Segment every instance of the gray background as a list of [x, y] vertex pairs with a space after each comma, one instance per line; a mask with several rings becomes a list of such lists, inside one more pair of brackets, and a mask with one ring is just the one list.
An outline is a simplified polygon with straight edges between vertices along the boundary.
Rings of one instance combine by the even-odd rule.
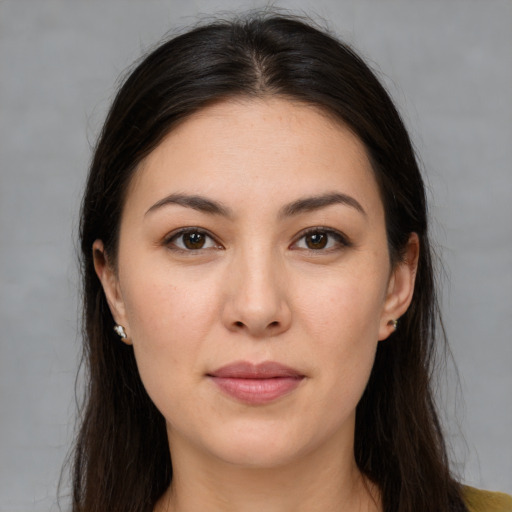
[[[56, 489], [60, 468], [72, 438], [74, 410], [73, 388], [79, 351], [77, 281], [74, 244], [77, 230], [76, 214], [90, 151], [113, 93], [116, 78], [143, 50], [157, 41], [170, 28], [190, 24], [198, 13], [262, 6], [261, 2], [240, 1], [0, 0], [0, 511], [56, 510]], [[512, 492], [512, 93], [512, 3], [508, 1], [307, 0], [274, 2], [279, 6], [301, 9], [325, 18], [336, 32], [357, 47], [380, 73], [401, 109], [422, 159], [432, 197], [432, 214], [438, 247], [446, 267], [442, 295], [448, 334], [461, 377], [461, 392], [454, 392], [454, 369], [439, 387], [457, 472], [471, 485]]]

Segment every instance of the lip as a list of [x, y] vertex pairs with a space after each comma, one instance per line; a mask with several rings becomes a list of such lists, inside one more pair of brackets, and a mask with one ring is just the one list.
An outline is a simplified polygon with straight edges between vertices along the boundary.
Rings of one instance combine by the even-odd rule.
[[228, 364], [206, 375], [219, 387], [222, 392], [239, 401], [250, 404], [259, 405], [272, 402], [296, 389], [305, 377], [302, 373], [290, 367], [271, 361], [255, 364], [249, 362], [241, 361]]

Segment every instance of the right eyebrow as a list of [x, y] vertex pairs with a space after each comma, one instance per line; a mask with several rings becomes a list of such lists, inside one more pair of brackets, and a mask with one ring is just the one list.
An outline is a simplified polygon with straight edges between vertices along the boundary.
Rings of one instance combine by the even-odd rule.
[[165, 197], [154, 204], [146, 211], [145, 216], [165, 206], [175, 204], [205, 213], [232, 218], [233, 216], [231, 209], [221, 203], [199, 195], [176, 194], [172, 194]]

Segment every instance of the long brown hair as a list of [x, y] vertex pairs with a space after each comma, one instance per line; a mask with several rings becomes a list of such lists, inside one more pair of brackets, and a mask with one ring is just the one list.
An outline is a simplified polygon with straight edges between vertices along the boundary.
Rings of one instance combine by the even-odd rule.
[[352, 129], [366, 146], [384, 203], [389, 251], [392, 262], [398, 262], [411, 232], [418, 233], [421, 248], [414, 297], [396, 332], [387, 342], [379, 344], [371, 376], [356, 413], [355, 457], [360, 470], [381, 488], [385, 512], [465, 512], [459, 485], [451, 476], [441, 430], [432, 395], [431, 386], [438, 314], [428, 233], [424, 185], [407, 131], [388, 95], [371, 70], [350, 47], [299, 18], [265, 13], [201, 25], [160, 45], [136, 66], [120, 89], [109, 112], [95, 150], [82, 205], [80, 234], [82, 251], [84, 356], [87, 373], [86, 394], [74, 459], [73, 512], [149, 512], [173, 479], [164, 418], [151, 402], [139, 377], [132, 349], [119, 341], [113, 330], [113, 320], [93, 266], [92, 245], [95, 239], [102, 239], [110, 261], [115, 263], [121, 212], [127, 186], [140, 163], [178, 123], [213, 101], [239, 96], [252, 97], [279, 96], [317, 106]]

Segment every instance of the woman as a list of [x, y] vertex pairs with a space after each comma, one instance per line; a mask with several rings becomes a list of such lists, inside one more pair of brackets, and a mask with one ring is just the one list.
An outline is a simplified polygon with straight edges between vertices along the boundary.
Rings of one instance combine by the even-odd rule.
[[82, 208], [81, 239], [84, 284], [85, 351], [90, 378], [75, 460], [73, 511], [309, 510], [428, 511], [490, 510], [492, 500], [507, 511], [507, 498], [463, 489], [451, 476], [429, 382], [435, 355], [435, 329], [438, 315], [428, 236], [424, 188], [408, 135], [388, 95], [365, 64], [345, 45], [298, 19], [265, 15], [201, 26], [162, 45], [145, 58], [128, 77], [112, 105], [94, 155]]

